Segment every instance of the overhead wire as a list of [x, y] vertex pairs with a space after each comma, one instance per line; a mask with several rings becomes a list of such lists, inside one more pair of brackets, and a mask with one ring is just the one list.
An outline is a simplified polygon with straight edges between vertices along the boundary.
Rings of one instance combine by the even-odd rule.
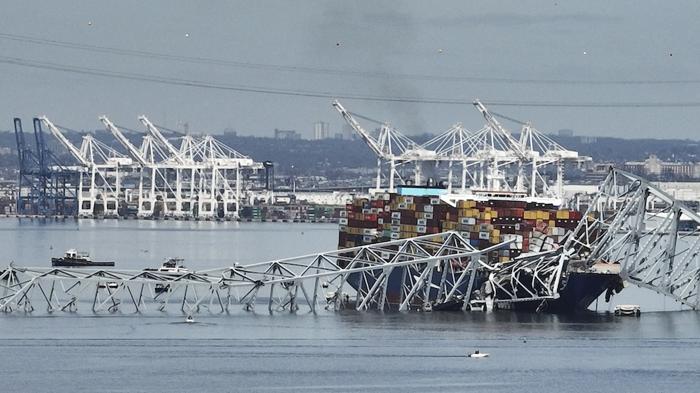
[[333, 75], [391, 79], [407, 79], [433, 81], [451, 81], [516, 84], [579, 84], [602, 85], [657, 85], [680, 84], [700, 84], [700, 79], [673, 79], [651, 80], [641, 79], [619, 80], [565, 79], [512, 78], [498, 77], [491, 77], [476, 75], [434, 75], [414, 73], [393, 73], [340, 68], [319, 67], [304, 65], [285, 65], [238, 61], [226, 59], [196, 56], [177, 55], [160, 52], [130, 49], [73, 42], [0, 32], [0, 39], [32, 44], [58, 47], [90, 52], [173, 61], [253, 69]]
[[[5, 56], [0, 56], [0, 64], [4, 64], [78, 74], [172, 85], [253, 93], [316, 98], [341, 99], [382, 102], [390, 102], [453, 105], [471, 105], [473, 100], [464, 98], [389, 96], [383, 96], [334, 92], [276, 88], [257, 86], [230, 84], [136, 73], [109, 70], [97, 68], [63, 64]], [[542, 107], [547, 108], [620, 108], [680, 107], [700, 107], [700, 102], [694, 101], [662, 102], [558, 102], [552, 101], [546, 102], [495, 100], [481, 100], [484, 104], [494, 106]]]

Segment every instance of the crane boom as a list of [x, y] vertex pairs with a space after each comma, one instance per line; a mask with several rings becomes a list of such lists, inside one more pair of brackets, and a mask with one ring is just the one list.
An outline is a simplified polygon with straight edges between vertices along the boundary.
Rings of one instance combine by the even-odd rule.
[[124, 135], [106, 116], [100, 116], [99, 119], [103, 124], [114, 136], [127, 150], [131, 156], [135, 158], [141, 166], [150, 166], [151, 163], [146, 160], [140, 152]]
[[382, 150], [378, 143], [357, 121], [340, 103], [338, 100], [334, 100], [332, 105], [341, 115], [350, 126], [360, 135], [363, 140], [371, 149], [376, 154], [381, 157], [387, 159], [391, 158]]
[[476, 99], [473, 104], [485, 118], [489, 126], [500, 133], [508, 142], [511, 148], [518, 157], [522, 160], [527, 161], [528, 159], [527, 155], [523, 151], [521, 146], [519, 142], [514, 139], [510, 134], [495, 118], [481, 102], [480, 100]]
[[42, 116], [38, 118], [48, 127], [50, 131], [69, 151], [73, 157], [77, 160], [84, 166], [89, 167], [93, 164], [83, 156], [78, 148], [73, 145], [53, 123], [45, 116]]
[[164, 145], [169, 152], [175, 159], [179, 164], [184, 164], [184, 161], [181, 156], [179, 150], [174, 147], [150, 121], [145, 115], [138, 116], [138, 120], [145, 126], [150, 134], [159, 142]]

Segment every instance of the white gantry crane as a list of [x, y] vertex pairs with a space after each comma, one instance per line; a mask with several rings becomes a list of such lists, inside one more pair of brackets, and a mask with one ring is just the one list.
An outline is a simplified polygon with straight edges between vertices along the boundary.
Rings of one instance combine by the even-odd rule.
[[[169, 155], [155, 142], [154, 138], [149, 135], [144, 136], [140, 149], [133, 145], [117, 126], [112, 123], [105, 115], [98, 118], [107, 129], [127, 151], [140, 167], [138, 183], [137, 196], [133, 197], [133, 191], [125, 199], [128, 204], [137, 204], [137, 217], [150, 217], [156, 214], [156, 205], [161, 203], [164, 216], [178, 216], [173, 212], [181, 212], [185, 215], [181, 208], [182, 201], [179, 189], [180, 182], [178, 177], [173, 181], [171, 173], [176, 172], [179, 176], [179, 168], [173, 166]], [[170, 209], [174, 203], [176, 209]]]
[[394, 191], [396, 179], [402, 180], [397, 169], [402, 165], [413, 163], [413, 182], [417, 185], [422, 184], [422, 167], [425, 162], [434, 162], [440, 158], [435, 151], [426, 149], [393, 128], [387, 123], [382, 124], [377, 137], [373, 136], [362, 127], [352, 114], [345, 109], [339, 101], [335, 100], [331, 105], [337, 110], [350, 126], [354, 129], [377, 156], [377, 166], [376, 189], [381, 190], [382, 168], [383, 160], [389, 164], [389, 190]]
[[243, 188], [242, 172], [262, 169], [261, 164], [222, 143], [210, 135], [198, 139], [188, 135], [182, 136], [179, 148], [169, 141], [158, 128], [143, 114], [139, 119], [164, 156], [160, 164], [166, 174], [160, 177], [167, 186], [162, 198], [165, 203], [166, 214], [176, 216], [194, 216], [206, 218], [217, 217], [220, 211], [227, 218], [239, 218]]
[[[540, 193], [558, 198], [563, 197], [563, 187], [564, 167], [566, 162], [581, 164], [591, 161], [591, 157], [583, 156], [579, 155], [578, 152], [566, 149], [551, 138], [535, 129], [528, 121], [522, 126], [520, 137], [520, 144], [522, 149], [528, 155], [531, 168], [530, 185], [529, 196], [536, 196], [539, 190]], [[554, 190], [552, 189], [545, 178], [541, 174], [540, 169], [550, 165], [556, 165], [557, 171]]]
[[[474, 106], [486, 118], [486, 125], [478, 131], [470, 132], [460, 123], [454, 125], [448, 130], [423, 144], [419, 144], [395, 130], [387, 123], [383, 123], [376, 137], [367, 132], [354, 117], [362, 117], [348, 112], [336, 99], [332, 105], [361, 137], [377, 156], [377, 172], [376, 189], [381, 191], [382, 169], [385, 163], [389, 165], [388, 181], [388, 191], [395, 191], [396, 179], [401, 180], [396, 167], [409, 163], [414, 163], [414, 184], [421, 184], [423, 167], [429, 163], [436, 166], [447, 165], [447, 181], [448, 195], [453, 192], [453, 168], [455, 164], [461, 165], [461, 182], [460, 193], [484, 193], [492, 195], [516, 195], [522, 198], [530, 197], [549, 198], [556, 202], [561, 200], [562, 195], [564, 163], [568, 161], [580, 163], [590, 159], [563, 147], [547, 136], [539, 132], [528, 123], [523, 123], [519, 140], [506, 130], [479, 100], [475, 100]], [[549, 165], [557, 165], [557, 177], [553, 186], [540, 171]]]
[[[263, 166], [259, 163], [220, 142], [211, 136], [197, 137], [186, 135], [182, 137], [180, 145], [173, 144], [159, 129], [144, 116], [140, 116], [139, 120], [146, 128], [146, 134], [139, 134], [142, 138], [140, 145], [133, 143], [118, 126], [105, 116], [100, 116], [99, 120], [126, 151], [125, 155], [98, 141], [91, 135], [84, 135], [80, 148], [73, 145], [59, 128], [46, 117], [39, 118], [77, 162], [81, 174], [78, 199], [78, 214], [82, 217], [115, 217], [121, 214], [132, 214], [144, 218], [157, 217], [219, 219], [238, 219], [244, 190], [242, 172], [260, 170]], [[126, 208], [124, 212], [120, 212], [120, 207]]]
[[91, 135], [83, 135], [80, 149], [72, 144], [59, 128], [46, 117], [42, 115], [39, 119], [69, 152], [81, 167], [80, 178], [78, 189], [78, 216], [83, 217], [94, 217], [98, 216], [111, 217], [118, 217], [119, 203], [121, 199], [122, 179], [125, 173], [131, 172], [135, 167], [134, 162], [129, 158], [97, 140]]
[[[520, 138], [516, 140], [495, 118], [478, 99], [474, 101], [474, 105], [482, 114], [487, 121], [486, 127], [492, 136], [497, 135], [503, 139], [499, 142], [502, 147], [502, 151], [510, 152], [512, 160], [505, 160], [506, 165], [517, 165], [517, 174], [515, 183], [512, 188], [518, 192], [526, 192], [529, 197], [546, 197], [561, 200], [563, 193], [563, 184], [564, 166], [566, 162], [581, 164], [592, 159], [590, 157], [580, 156], [577, 152], [565, 148], [548, 136], [534, 128], [530, 122], [522, 122], [508, 118], [521, 124]], [[558, 173], [552, 187], [542, 173], [542, 169], [554, 164]], [[494, 165], [492, 170], [497, 176], [502, 177], [502, 172]], [[529, 174], [524, 173], [529, 165]]]

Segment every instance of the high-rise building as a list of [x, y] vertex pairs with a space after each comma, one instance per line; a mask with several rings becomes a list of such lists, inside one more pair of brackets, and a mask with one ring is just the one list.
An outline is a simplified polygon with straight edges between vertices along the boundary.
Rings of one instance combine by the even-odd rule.
[[314, 124], [314, 140], [318, 140], [327, 139], [330, 137], [330, 130], [329, 123], [328, 123], [320, 121], [315, 123]]

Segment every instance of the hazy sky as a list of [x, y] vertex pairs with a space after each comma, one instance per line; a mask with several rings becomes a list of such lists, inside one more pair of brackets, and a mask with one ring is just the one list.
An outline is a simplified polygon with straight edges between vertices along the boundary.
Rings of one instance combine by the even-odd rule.
[[[571, 127], [577, 134], [631, 137], [674, 137], [700, 139], [700, 2], [694, 1], [409, 1], [175, 1], [171, 0], [69, 1], [5, 1], [0, 17], [0, 122], [0, 129], [11, 129], [11, 117], [45, 114], [57, 123], [77, 129], [99, 128], [98, 115], [107, 114], [115, 123], [138, 128], [137, 115], [146, 114], [156, 123], [176, 128], [186, 121], [194, 131], [234, 128], [243, 134], [271, 135], [274, 128], [293, 128], [310, 137], [313, 121], [328, 121], [335, 133], [343, 123], [326, 98], [287, 96], [171, 85], [50, 70], [10, 64], [6, 61], [54, 63], [63, 66], [200, 81], [212, 84], [364, 96], [407, 97], [517, 102], [594, 103], [685, 103], [692, 106], [629, 108], [492, 106], [493, 110], [523, 120], [532, 120], [537, 128], [546, 132]], [[484, 122], [471, 105], [382, 102], [343, 100], [347, 109], [376, 119], [387, 120], [406, 133], [443, 131], [457, 121], [476, 131]], [[226, 64], [197, 63], [30, 43], [19, 36], [98, 46], [180, 56], [227, 60]], [[323, 74], [290, 69], [288, 65], [324, 69]], [[284, 67], [236, 66], [233, 62]]]

